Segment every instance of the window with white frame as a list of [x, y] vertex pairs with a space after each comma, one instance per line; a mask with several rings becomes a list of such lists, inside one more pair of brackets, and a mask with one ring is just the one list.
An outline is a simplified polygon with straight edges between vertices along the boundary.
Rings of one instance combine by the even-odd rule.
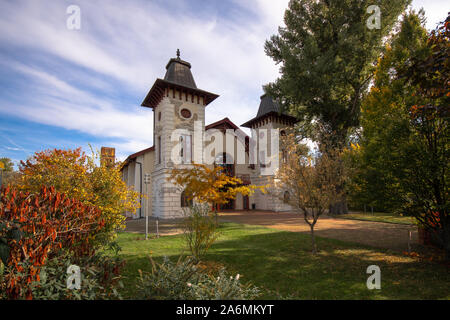
[[181, 162], [182, 164], [191, 163], [192, 161], [192, 136], [190, 135], [181, 135], [180, 138], [180, 156]]
[[161, 140], [161, 136], [158, 136], [158, 140], [156, 141], [158, 141], [157, 145], [158, 153], [158, 164], [161, 164], [162, 162], [162, 152], [161, 148], [162, 148]]

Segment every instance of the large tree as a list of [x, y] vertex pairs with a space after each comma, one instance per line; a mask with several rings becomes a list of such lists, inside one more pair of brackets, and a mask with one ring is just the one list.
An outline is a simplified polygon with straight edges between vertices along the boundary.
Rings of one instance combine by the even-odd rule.
[[[390, 34], [400, 14], [405, 10], [410, 0], [380, 0], [375, 2], [371, 0], [291, 0], [284, 16], [285, 27], [279, 27], [279, 32], [266, 42], [265, 51], [280, 67], [281, 76], [274, 82], [266, 86], [265, 90], [280, 100], [283, 107], [288, 109], [292, 114], [305, 122], [321, 123], [321, 128], [326, 128], [326, 132], [320, 132], [319, 137], [332, 135], [333, 139], [328, 144], [322, 143], [325, 149], [343, 148], [347, 141], [349, 131], [359, 125], [359, 119], [361, 102], [366, 93], [373, 74], [374, 64], [381, 51], [384, 38]], [[331, 207], [333, 213], [342, 213], [346, 211], [345, 200]], [[381, 19], [379, 25], [373, 24], [375, 16], [378, 12]]]
[[353, 178], [353, 184], [358, 187], [359, 193], [381, 204], [387, 203], [396, 211], [416, 217], [419, 224], [431, 231], [435, 238], [445, 248], [446, 260], [450, 260], [450, 226], [448, 192], [449, 178], [448, 172], [450, 153], [450, 132], [448, 124], [450, 109], [449, 77], [450, 73], [450, 17], [428, 36], [421, 24], [420, 16], [410, 14], [404, 17], [401, 30], [396, 36], [378, 64], [374, 85], [363, 104], [362, 121], [363, 133], [360, 148], [356, 148], [353, 155], [358, 173]]
[[357, 207], [369, 205], [381, 211], [394, 212], [399, 210], [402, 206], [401, 193], [398, 180], [394, 174], [398, 168], [398, 159], [399, 153], [393, 150], [405, 147], [411, 134], [409, 110], [409, 106], [419, 103], [419, 97], [413, 94], [415, 89], [403, 78], [398, 77], [400, 70], [414, 57], [429, 55], [427, 44], [427, 32], [424, 26], [424, 12], [404, 14], [399, 30], [386, 45], [385, 49], [377, 64], [371, 90], [362, 102], [361, 113], [361, 135], [349, 154], [352, 179], [349, 186], [351, 204]]
[[450, 129], [449, 125], [450, 113], [450, 13], [444, 22], [430, 33], [427, 43], [429, 54], [424, 57], [420, 55], [413, 57], [399, 73], [399, 77], [405, 77], [407, 84], [415, 89], [413, 95], [419, 99], [418, 103], [411, 105], [409, 109], [411, 136], [405, 148], [399, 148], [399, 167], [403, 170], [397, 170], [394, 174], [398, 177], [400, 186], [404, 191], [402, 196], [404, 211], [418, 220], [420, 224], [433, 233], [444, 249], [446, 261], [450, 261], [450, 219], [449, 214], [450, 204], [448, 196], [449, 188]]

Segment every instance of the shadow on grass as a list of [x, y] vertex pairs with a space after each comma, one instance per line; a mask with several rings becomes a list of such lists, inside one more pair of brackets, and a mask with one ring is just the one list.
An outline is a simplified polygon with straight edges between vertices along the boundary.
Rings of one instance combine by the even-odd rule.
[[[276, 299], [275, 290], [285, 297], [299, 299], [449, 299], [450, 276], [447, 267], [435, 263], [419, 261], [391, 251], [330, 239], [318, 237], [317, 242], [320, 252], [317, 256], [310, 253], [310, 237], [305, 234], [281, 231], [261, 227], [227, 223], [220, 229], [221, 237], [210, 249], [203, 260], [217, 262], [225, 265], [231, 274], [241, 273], [244, 282], [250, 282], [257, 286], [267, 290], [261, 298]], [[128, 261], [125, 272], [127, 289], [125, 296], [132, 298], [138, 269], [147, 270], [151, 267], [147, 255], [150, 249], [155, 260], [161, 260], [163, 256], [167, 256], [172, 260], [178, 259], [184, 245], [182, 235], [151, 240], [151, 242], [133, 241], [130, 237], [126, 240], [122, 256]], [[365, 284], [369, 275], [365, 272], [369, 265], [378, 265], [381, 270], [381, 290], [368, 290]]]

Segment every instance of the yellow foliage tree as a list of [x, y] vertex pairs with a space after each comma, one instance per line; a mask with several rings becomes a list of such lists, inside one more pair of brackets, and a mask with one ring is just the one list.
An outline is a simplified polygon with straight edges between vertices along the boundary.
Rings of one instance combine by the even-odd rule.
[[73, 150], [60, 150], [56, 149], [37, 152], [27, 161], [21, 161], [19, 168], [20, 176], [18, 186], [21, 190], [34, 192], [38, 192], [42, 186], [53, 186], [57, 191], [67, 194], [70, 198], [75, 198], [86, 204], [98, 207], [102, 212], [102, 216], [106, 222], [106, 231], [108, 239], [114, 238], [115, 231], [125, 228], [123, 212], [135, 212], [139, 205], [140, 194], [128, 188], [121, 178], [120, 168], [119, 164], [109, 166], [100, 163], [99, 153], [92, 150], [92, 156], [87, 156], [80, 148]]
[[193, 200], [199, 203], [208, 203], [214, 205], [219, 204], [225, 204], [229, 201], [236, 198], [237, 194], [240, 193], [244, 196], [252, 195], [257, 188], [264, 191], [264, 187], [249, 185], [244, 185], [241, 179], [228, 175], [224, 172], [222, 167], [218, 166], [211, 168], [203, 164], [193, 164], [193, 167], [188, 169], [173, 169], [171, 174], [168, 179], [179, 187], [183, 188], [188, 199]]
[[297, 212], [303, 215], [304, 221], [310, 226], [312, 245], [312, 252], [317, 254], [317, 248], [315, 240], [314, 228], [320, 216], [325, 213], [330, 206], [338, 200], [342, 198], [344, 191], [337, 187], [343, 185], [346, 179], [346, 174], [341, 155], [340, 150], [329, 150], [316, 155], [314, 158], [309, 154], [307, 146], [299, 142], [297, 137], [293, 131], [281, 139], [282, 150], [287, 154], [286, 160], [280, 167], [276, 174], [274, 181], [275, 190], [286, 190], [290, 196], [286, 196], [282, 193], [273, 193], [282, 200], [287, 203]]
[[[222, 167], [218, 166], [211, 168], [202, 164], [194, 164], [192, 168], [178, 169], [173, 169], [168, 179], [177, 186], [183, 189], [188, 200], [194, 200], [198, 203], [190, 206], [184, 213], [186, 215], [182, 225], [187, 245], [192, 254], [194, 260], [198, 262], [217, 238], [219, 234], [216, 232], [217, 224], [217, 214], [215, 210], [217, 204], [225, 204], [229, 201], [236, 198], [236, 194], [240, 193], [245, 196], [250, 195], [257, 189], [263, 189], [252, 185], [244, 185], [241, 179], [228, 175], [224, 172]], [[208, 208], [208, 204], [213, 206], [213, 210]]]

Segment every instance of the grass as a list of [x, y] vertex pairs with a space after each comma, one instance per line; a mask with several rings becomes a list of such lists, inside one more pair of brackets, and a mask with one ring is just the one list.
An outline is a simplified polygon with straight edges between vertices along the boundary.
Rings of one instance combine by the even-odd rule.
[[358, 212], [354, 212], [343, 215], [340, 215], [335, 218], [338, 218], [358, 220], [390, 223], [411, 225], [415, 224], [415, 218], [407, 216], [402, 216], [395, 214], [391, 213], [375, 212], [373, 214], [369, 212], [368, 213]]
[[[221, 236], [208, 252], [204, 260], [225, 265], [231, 274], [241, 273], [244, 282], [249, 281], [264, 290], [263, 299], [277, 299], [275, 292], [279, 292], [282, 296], [297, 299], [450, 299], [450, 274], [444, 265], [431, 262], [425, 262], [385, 250], [324, 238], [317, 238], [318, 247], [322, 251], [314, 257], [310, 252], [310, 237], [305, 234], [282, 231], [256, 226], [228, 223], [223, 223], [220, 228]], [[183, 251], [184, 243], [181, 235], [163, 237], [146, 241], [142, 239], [142, 235], [127, 233], [120, 233], [118, 241], [122, 248], [121, 255], [128, 261], [123, 274], [125, 287], [123, 294], [125, 298], [134, 299], [138, 270], [149, 270], [150, 264], [147, 255], [152, 254], [156, 261], [166, 256], [175, 261]], [[366, 286], [367, 277], [366, 270], [368, 266], [373, 264], [381, 267], [381, 290], [368, 290]]]

